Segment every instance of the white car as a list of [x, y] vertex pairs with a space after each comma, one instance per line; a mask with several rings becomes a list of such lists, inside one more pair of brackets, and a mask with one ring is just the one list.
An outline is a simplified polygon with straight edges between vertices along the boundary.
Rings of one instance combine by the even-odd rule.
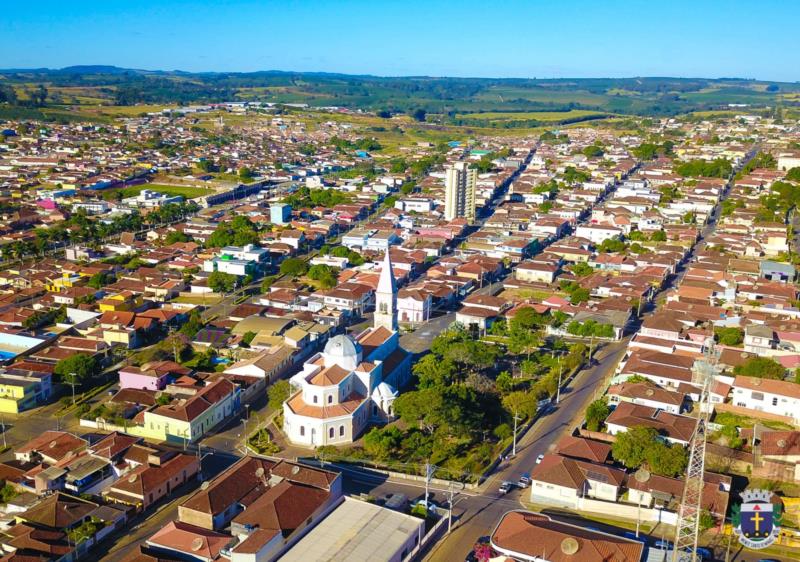
[[511, 491], [511, 490], [514, 486], [513, 482], [505, 481], [504, 480], [498, 490], [501, 495], [504, 495]]
[[423, 497], [415, 502], [410, 506], [413, 508], [419, 506], [423, 507], [428, 511], [436, 510], [438, 506], [430, 499], [426, 502]]
[[540, 464], [542, 461], [544, 457], [544, 454], [539, 454], [536, 459], [535, 463], [538, 464]]

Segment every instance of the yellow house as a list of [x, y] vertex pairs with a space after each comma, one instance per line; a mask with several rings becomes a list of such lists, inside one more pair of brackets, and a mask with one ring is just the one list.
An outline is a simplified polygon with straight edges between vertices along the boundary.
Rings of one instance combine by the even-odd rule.
[[5, 413], [18, 413], [37, 405], [37, 383], [31, 380], [18, 380], [5, 377], [0, 377], [0, 412]]
[[130, 311], [136, 308], [142, 304], [142, 299], [140, 295], [136, 295], [129, 291], [123, 291], [114, 295], [110, 295], [98, 301], [98, 304], [100, 312]]
[[155, 440], [178, 442], [195, 441], [201, 438], [210, 430], [238, 412], [241, 406], [240, 399], [241, 393], [240, 388], [224, 378], [219, 378], [188, 399], [180, 399], [168, 405], [145, 411], [143, 425], [137, 427], [136, 435]]
[[69, 272], [63, 272], [61, 276], [48, 279], [45, 286], [46, 290], [50, 292], [59, 292], [65, 288], [70, 288], [76, 285], [81, 278], [81, 276], [77, 274]]

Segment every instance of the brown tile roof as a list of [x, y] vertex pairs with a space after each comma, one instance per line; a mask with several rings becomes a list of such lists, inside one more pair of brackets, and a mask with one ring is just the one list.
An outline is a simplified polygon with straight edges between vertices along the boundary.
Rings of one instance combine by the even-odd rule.
[[626, 473], [622, 470], [606, 465], [566, 457], [556, 454], [546, 454], [540, 463], [535, 466], [531, 474], [532, 480], [538, 481], [573, 489], [583, 489], [584, 483], [588, 480], [597, 480], [602, 477], [604, 483], [620, 487], [625, 480]]
[[121, 478], [110, 487], [109, 491], [119, 491], [140, 497], [145, 497], [149, 493], [155, 490], [181, 472], [198, 463], [197, 457], [179, 453], [159, 466], [154, 466], [143, 464]]
[[56, 492], [19, 515], [25, 521], [46, 527], [61, 529], [70, 527], [86, 518], [97, 508], [98, 504], [59, 492]]
[[297, 528], [301, 526], [330, 496], [330, 492], [326, 490], [294, 483], [284, 480], [271, 487], [243, 512], [232, 520], [237, 523], [275, 532], [287, 537]]
[[551, 562], [628, 562], [639, 562], [642, 558], [644, 545], [639, 542], [553, 520], [546, 515], [530, 512], [512, 511], [505, 514], [491, 535], [491, 542], [496, 548], [530, 557], [542, 557]]
[[584, 459], [594, 462], [603, 463], [607, 461], [611, 452], [611, 446], [610, 444], [574, 436], [566, 436], [559, 440], [556, 446], [556, 452], [560, 455], [580, 459]]
[[86, 447], [87, 441], [76, 436], [70, 433], [59, 431], [45, 431], [44, 433], [18, 448], [15, 452], [19, 454], [24, 454], [33, 452], [37, 452], [49, 458], [60, 460], [71, 452], [76, 452]]
[[320, 419], [347, 415], [353, 413], [367, 398], [353, 391], [344, 401], [337, 404], [318, 406], [308, 404], [303, 400], [302, 393], [298, 393], [287, 401], [287, 404], [294, 413], [298, 415]]
[[199, 557], [209, 560], [216, 560], [220, 555], [220, 551], [234, 541], [234, 537], [178, 521], [170, 521], [146, 541], [150, 544], [159, 546], [180, 552], [192, 557]]
[[775, 456], [789, 456], [800, 455], [800, 431], [763, 431], [760, 436], [760, 451], [762, 455]]
[[742, 376], [740, 375], [735, 377], [734, 383], [734, 387], [762, 392], [800, 399], [800, 384], [793, 382], [762, 378]]
[[323, 369], [311, 378], [310, 383], [319, 386], [330, 386], [339, 384], [343, 380], [351, 373], [347, 370], [337, 365], [333, 365]]
[[686, 416], [672, 414], [663, 410], [621, 401], [607, 419], [605, 423], [617, 425], [628, 428], [639, 426], [649, 427], [654, 429], [664, 436], [685, 442], [689, 442], [696, 426], [697, 419]]

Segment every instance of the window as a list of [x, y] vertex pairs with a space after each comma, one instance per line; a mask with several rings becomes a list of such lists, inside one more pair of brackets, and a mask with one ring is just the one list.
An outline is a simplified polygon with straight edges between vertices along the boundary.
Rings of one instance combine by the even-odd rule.
[[772, 405], [775, 406], [779, 405], [778, 404], [778, 399], [777, 397], [773, 397], [772, 401]]
[[300, 436], [304, 436], [305, 434], [305, 427], [301, 425], [300, 428]]
[[344, 425], [340, 425], [339, 430], [339, 435], [340, 437], [344, 436], [345, 432], [345, 430]]
[[328, 404], [332, 404], [333, 400], [333, 396], [331, 395], [329, 395], [327, 400]]
[[315, 394], [313, 397], [313, 402], [314, 404], [318, 403], [318, 398]]
[[332, 427], [330, 428], [329, 429], [329, 438], [334, 438], [334, 428]]

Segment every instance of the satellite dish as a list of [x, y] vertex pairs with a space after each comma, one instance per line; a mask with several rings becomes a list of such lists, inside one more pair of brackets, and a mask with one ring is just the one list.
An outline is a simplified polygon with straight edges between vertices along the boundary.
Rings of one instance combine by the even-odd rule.
[[265, 474], [265, 471], [263, 467], [258, 467], [255, 472], [256, 477], [259, 478], [263, 478]]
[[49, 443], [49, 448], [55, 448], [57, 445], [57, 441], [54, 440]]
[[778, 447], [783, 448], [787, 447], [787, 443], [785, 439], [779, 439], [777, 442]]
[[641, 468], [634, 473], [634, 477], [636, 481], [642, 483], [646, 482], [650, 479], [651, 475], [649, 471], [643, 468]]
[[293, 475], [297, 475], [300, 471], [300, 467], [295, 465], [292, 469], [292, 471], [291, 471]]
[[646, 390], [646, 395], [649, 396], [653, 396], [654, 394], [654, 390], [650, 388]]
[[128, 478], [128, 482], [130, 483], [134, 483], [137, 479], [137, 474], [131, 474]]
[[561, 543], [560, 547], [563, 554], [568, 555], [573, 555], [577, 553], [580, 547], [579, 543], [575, 538], [571, 537], [566, 537]]
[[196, 537], [192, 542], [190, 547], [193, 552], [196, 552], [202, 548], [204, 544], [204, 540], [200, 537]]
[[203, 490], [207, 490], [209, 486], [209, 482], [207, 481], [203, 481], [201, 484], [200, 489]]

